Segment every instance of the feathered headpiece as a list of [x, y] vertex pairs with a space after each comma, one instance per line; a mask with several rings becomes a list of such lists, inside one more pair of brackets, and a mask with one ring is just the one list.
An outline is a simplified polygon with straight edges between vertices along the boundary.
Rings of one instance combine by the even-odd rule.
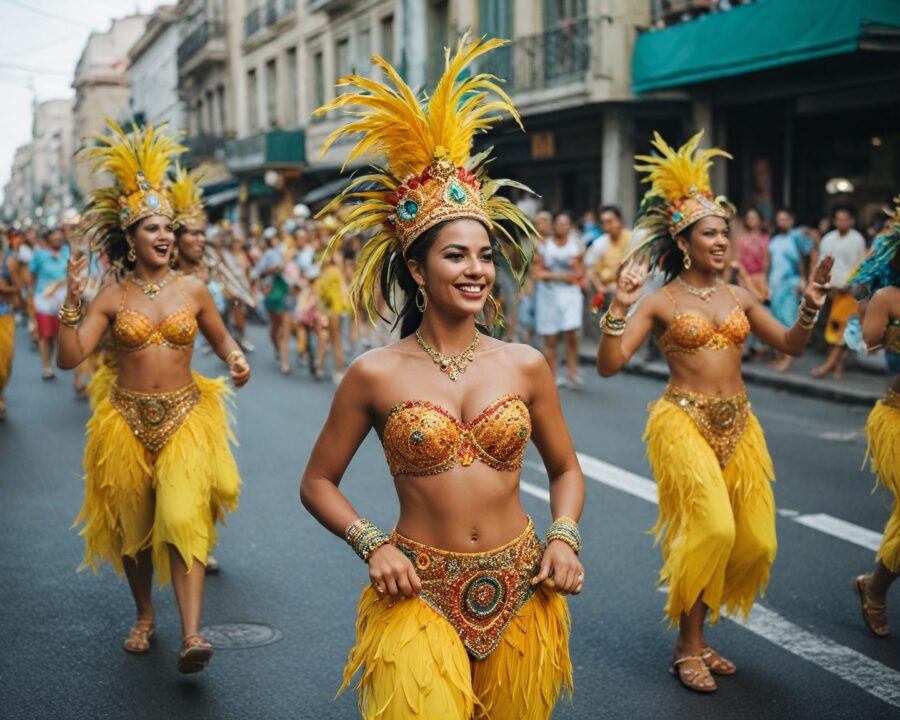
[[730, 154], [718, 148], [696, 151], [703, 134], [702, 129], [676, 151], [655, 131], [652, 144], [660, 155], [637, 155], [634, 159], [644, 164], [634, 166], [637, 171], [647, 173], [642, 182], [651, 184], [640, 205], [634, 229], [646, 231], [647, 235], [644, 241], [630, 253], [626, 261], [636, 258], [643, 260], [649, 259], [651, 267], [656, 267], [675, 245], [674, 237], [702, 217], [715, 216], [729, 220], [736, 210], [724, 196], [714, 196], [710, 187], [709, 170], [715, 157], [731, 158]]
[[168, 185], [168, 197], [174, 213], [174, 220], [180, 224], [189, 222], [206, 223], [207, 218], [202, 201], [203, 190], [198, 183], [203, 174], [196, 171], [190, 172], [176, 161], [175, 166], [175, 179]]
[[93, 160], [95, 171], [105, 171], [113, 175], [113, 185], [96, 189], [89, 197], [81, 222], [82, 234], [89, 240], [92, 251], [106, 251], [114, 262], [128, 250], [124, 246], [124, 230], [147, 216], [158, 214], [173, 218], [174, 213], [166, 192], [166, 176], [172, 156], [187, 150], [166, 132], [166, 124], [155, 128], [149, 125], [141, 129], [134, 125], [128, 134], [112, 119], [106, 118], [111, 135], [91, 135], [98, 145], [80, 150], [78, 160]]
[[894, 208], [888, 213], [889, 217], [882, 232], [877, 236], [870, 250], [848, 279], [848, 286], [854, 289], [859, 297], [869, 297], [882, 288], [890, 286], [900, 286], [900, 235], [900, 194], [894, 200]]
[[[355, 87], [315, 112], [316, 116], [342, 107], [353, 119], [330, 135], [322, 148], [323, 155], [336, 140], [346, 135], [359, 136], [344, 165], [366, 155], [384, 155], [385, 167], [373, 166], [370, 172], [357, 177], [319, 214], [326, 214], [343, 202], [358, 202], [329, 244], [328, 252], [335, 252], [346, 236], [371, 230], [377, 230], [363, 248], [351, 286], [351, 293], [357, 304], [364, 305], [371, 320], [377, 316], [375, 290], [379, 276], [385, 289], [393, 284], [383, 279], [391, 277], [414, 241], [430, 228], [443, 221], [466, 218], [477, 220], [506, 239], [515, 250], [525, 256], [518, 234], [511, 233], [499, 223], [506, 222], [525, 236], [536, 234], [530, 220], [514, 203], [496, 194], [501, 187], [529, 188], [513, 181], [488, 178], [486, 168], [492, 148], [471, 157], [474, 135], [487, 130], [507, 111], [522, 128], [519, 115], [495, 76], [483, 73], [461, 77], [471, 61], [506, 43], [498, 39], [468, 41], [468, 34], [462, 38], [454, 56], [445, 50], [445, 70], [430, 98], [418, 98], [391, 65], [379, 56], [372, 60], [385, 74], [391, 85], [352, 74], [338, 81], [338, 87]], [[392, 293], [386, 293], [388, 306], [394, 311]]]

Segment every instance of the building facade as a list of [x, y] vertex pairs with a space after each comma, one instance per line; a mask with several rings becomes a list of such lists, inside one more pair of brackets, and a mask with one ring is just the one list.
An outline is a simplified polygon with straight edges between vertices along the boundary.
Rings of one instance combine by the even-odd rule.
[[171, 131], [179, 132], [185, 128], [184, 105], [178, 93], [178, 77], [177, 54], [179, 35], [174, 5], [159, 6], [148, 21], [144, 32], [128, 52], [129, 63], [127, 71], [129, 90], [129, 107], [131, 117], [140, 124], [147, 123], [157, 126], [167, 122]]
[[4, 196], [3, 217], [5, 221], [18, 221], [32, 220], [35, 216], [34, 212], [35, 206], [32, 191], [33, 183], [32, 144], [28, 143], [17, 148], [15, 152], [10, 178], [4, 189]]
[[[75, 95], [73, 110], [73, 148], [77, 151], [91, 133], [103, 133], [105, 129], [105, 118], [110, 117], [124, 121], [130, 118], [129, 90], [128, 81], [129, 51], [143, 34], [149, 18], [145, 15], [134, 15], [113, 20], [107, 32], [92, 32], [76, 66], [73, 84]], [[94, 173], [89, 165], [77, 162], [74, 167], [74, 186], [76, 203], [82, 203], [91, 190], [109, 181], [102, 174]]]
[[33, 117], [30, 186], [28, 190], [33, 198], [33, 214], [44, 223], [53, 225], [61, 220], [65, 211], [71, 209], [74, 203], [71, 180], [73, 108], [73, 99], [56, 99], [43, 102], [35, 106]]

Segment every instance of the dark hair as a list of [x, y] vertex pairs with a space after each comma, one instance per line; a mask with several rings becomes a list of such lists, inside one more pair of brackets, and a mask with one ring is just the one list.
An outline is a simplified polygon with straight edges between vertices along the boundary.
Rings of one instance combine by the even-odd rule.
[[786, 206], [782, 206], [777, 209], [776, 215], [780, 213], [785, 213], [789, 215], [794, 219], [795, 215], [793, 211], [790, 207]]
[[[380, 281], [381, 290], [383, 298], [389, 298], [393, 290], [392, 286], [394, 280], [404, 294], [403, 304], [397, 311], [397, 316], [394, 326], [400, 324], [400, 337], [404, 338], [414, 333], [420, 325], [423, 316], [416, 303], [416, 295], [419, 287], [408, 268], [406, 261], [412, 259], [424, 266], [427, 255], [443, 228], [455, 220], [446, 220], [426, 230], [415, 240], [407, 251], [405, 258], [401, 256], [395, 266], [395, 262], [385, 262], [382, 269]], [[506, 258], [496, 237], [488, 231], [489, 241], [498, 271], [501, 263], [507, 265]]]
[[759, 209], [755, 206], [751, 206], [744, 211], [743, 216], [745, 220], [747, 216], [751, 212], [755, 213], [762, 221], [763, 217]]
[[845, 204], [840, 204], [833, 207], [831, 213], [831, 219], [833, 220], [836, 216], [838, 212], [846, 212], [851, 218], [855, 219], [856, 217], [855, 209], [851, 205]]
[[623, 216], [619, 207], [614, 205], [605, 205], [600, 208], [600, 214], [601, 216], [606, 213], [609, 212], [613, 214], [621, 221]]
[[677, 238], [682, 237], [688, 242], [693, 228], [696, 224], [696, 222], [683, 229], [678, 235], [673, 237], [671, 241], [671, 248], [660, 257], [660, 267], [663, 272], [665, 284], [673, 280], [681, 273], [684, 268], [684, 254], [677, 244]]

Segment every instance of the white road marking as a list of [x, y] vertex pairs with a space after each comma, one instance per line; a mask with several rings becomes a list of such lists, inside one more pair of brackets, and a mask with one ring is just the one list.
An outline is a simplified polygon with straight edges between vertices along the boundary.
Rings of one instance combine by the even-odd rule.
[[882, 538], [882, 534], [826, 514], [815, 514], [801, 515], [791, 518], [796, 522], [824, 533], [855, 544], [873, 551], [878, 551]]
[[[659, 503], [655, 481], [583, 453], [576, 453], [585, 476], [600, 483], [655, 504]], [[869, 529], [823, 513], [802, 515], [792, 510], [783, 509], [778, 511], [780, 515], [807, 527], [873, 551], [877, 550], [882, 538], [881, 534]], [[542, 473], [545, 471], [543, 465], [537, 462], [526, 460], [525, 465]], [[530, 490], [525, 491], [534, 495], [539, 486], [532, 485]]]
[[[791, 622], [776, 612], [756, 603], [746, 624], [735, 618], [728, 618], [753, 633], [837, 676], [890, 705], [900, 708], [900, 672], [874, 660], [855, 650], [808, 631]], [[654, 483], [648, 479], [585, 454], [577, 453], [585, 476], [655, 504], [659, 501]], [[872, 531], [825, 514], [800, 515], [793, 511], [785, 511], [783, 515], [803, 525], [873, 550], [877, 549], [881, 535]], [[548, 490], [523, 480], [520, 487], [523, 491], [549, 503], [550, 498]], [[541, 463], [526, 460], [525, 465], [543, 474], [544, 468]], [[667, 592], [667, 588], [661, 587], [660, 592]]]

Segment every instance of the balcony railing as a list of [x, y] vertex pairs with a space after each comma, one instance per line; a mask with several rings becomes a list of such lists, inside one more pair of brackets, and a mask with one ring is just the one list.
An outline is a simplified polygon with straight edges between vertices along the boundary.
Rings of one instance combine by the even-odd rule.
[[504, 87], [508, 92], [525, 92], [563, 85], [584, 80], [590, 67], [592, 46], [591, 39], [593, 22], [586, 18], [537, 35], [518, 38], [506, 46], [498, 48], [482, 59], [479, 70], [492, 73], [506, 80]]
[[243, 138], [226, 142], [226, 166], [233, 172], [246, 172], [265, 169], [295, 166], [305, 163], [305, 135], [301, 129], [293, 130], [275, 130], [262, 132]]
[[185, 164], [192, 167], [198, 165], [201, 161], [214, 159], [221, 160], [224, 158], [224, 154], [226, 141], [223, 136], [208, 134], [199, 134], [201, 135], [189, 136], [184, 139], [183, 143], [187, 148], [187, 153], [183, 156]]
[[177, 59], [179, 67], [183, 66], [188, 62], [214, 39], [224, 39], [226, 36], [226, 25], [221, 22], [206, 21], [201, 24], [184, 39], [178, 48], [177, 55]]
[[261, 28], [260, 19], [260, 8], [253, 8], [244, 18], [244, 35], [245, 39], [249, 38], [257, 32]]

